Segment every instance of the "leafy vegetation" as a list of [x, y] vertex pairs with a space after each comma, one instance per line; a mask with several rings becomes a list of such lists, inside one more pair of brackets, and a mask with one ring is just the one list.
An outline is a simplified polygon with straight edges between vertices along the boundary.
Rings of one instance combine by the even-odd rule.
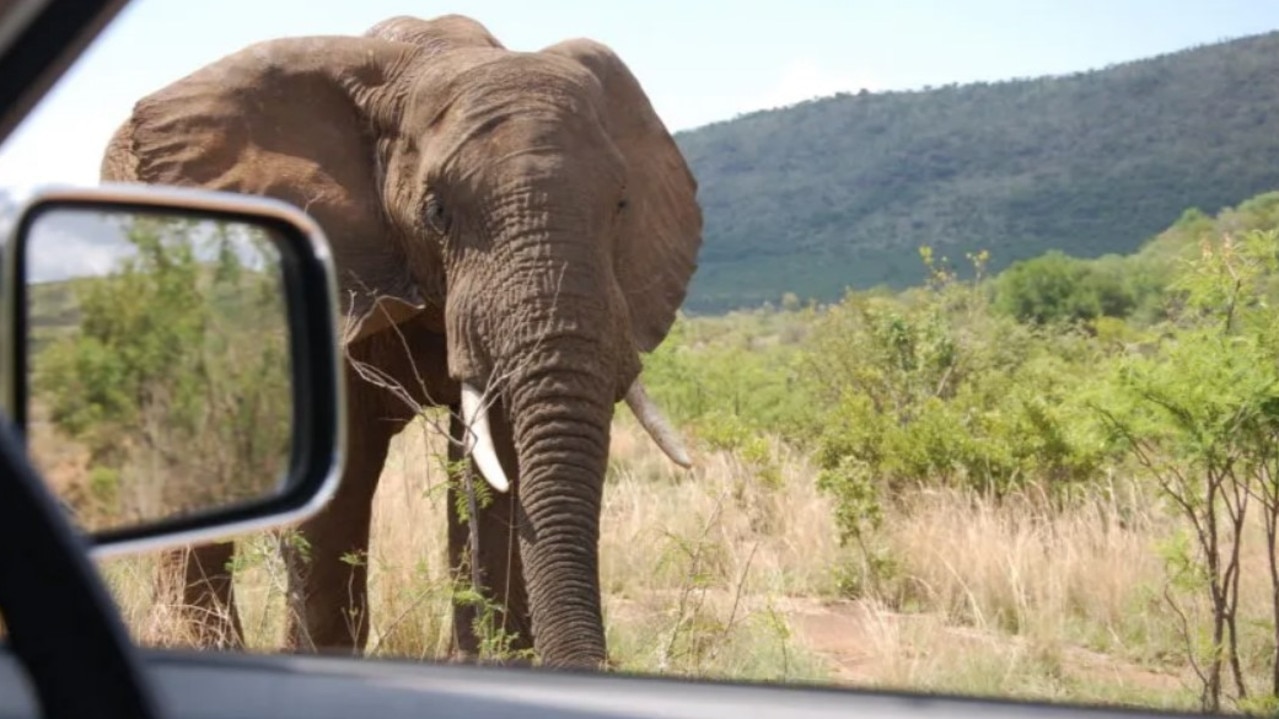
[[[1279, 520], [1279, 360], [1279, 314], [1271, 304], [1267, 287], [1279, 268], [1279, 229], [1255, 230], [1204, 244], [1201, 258], [1176, 277], [1176, 284], [1187, 296], [1184, 326], [1172, 337], [1166, 337], [1152, 356], [1121, 359], [1111, 381], [1114, 388], [1107, 406], [1099, 407], [1104, 422], [1120, 438], [1142, 472], [1153, 480], [1183, 522], [1182, 542], [1169, 547], [1173, 584], [1166, 598], [1180, 611], [1186, 594], [1197, 595], [1210, 607], [1205, 627], [1184, 627], [1190, 661], [1202, 683], [1200, 702], [1205, 711], [1218, 712], [1227, 698], [1239, 707], [1273, 713], [1279, 706], [1279, 585], [1276, 561], [1276, 524]], [[1245, 535], [1250, 512], [1260, 512], [1270, 588], [1271, 635], [1258, 643], [1241, 631], [1240, 583], [1242, 547], [1255, 539]], [[1259, 657], [1272, 668], [1271, 676], [1258, 683], [1246, 658]]]
[[[1269, 192], [1211, 216], [1192, 209], [1134, 253], [1083, 260], [1050, 252], [990, 274], [991, 256], [972, 252], [962, 273], [927, 248], [915, 255], [927, 281], [912, 288], [852, 291], [825, 307], [784, 295], [781, 305], [678, 321], [670, 339], [645, 361], [650, 392], [692, 436], [698, 467], [686, 479], [649, 446], [624, 412], [618, 419], [601, 530], [601, 581], [617, 666], [632, 670], [759, 679], [847, 681], [888, 687], [1272, 715], [1279, 704], [1278, 501], [1279, 376], [1279, 194]], [[442, 497], [448, 474], [409, 455], [438, 456], [444, 440], [425, 431], [405, 433], [387, 467], [370, 554], [372, 654], [424, 657], [446, 654], [454, 583], [446, 557]], [[287, 604], [280, 560], [268, 556], [271, 537], [254, 537], [237, 572], [251, 647], [275, 647]], [[166, 606], [125, 566], [109, 574], [142, 638], [166, 637]], [[856, 656], [830, 648], [835, 631], [853, 633]], [[165, 387], [167, 363], [137, 362]], [[114, 300], [162, 290], [160, 282]]]
[[[841, 593], [906, 609], [935, 606], [942, 597], [912, 567], [920, 558], [896, 553], [889, 524], [920, 510], [921, 500], [943, 491], [976, 507], [1014, 505], [1047, 526], [1085, 507], [1105, 507], [1129, 527], [1143, 510], [1113, 501], [1118, 476], [1159, 511], [1141, 522], [1156, 528], [1162, 572], [1152, 603], [1134, 612], [1159, 614], [1172, 638], [1161, 641], [1161, 660], [1192, 668], [1200, 708], [1271, 713], [1279, 699], [1279, 574], [1276, 568], [1279, 420], [1279, 192], [1257, 196], [1212, 218], [1193, 209], [1135, 253], [1084, 260], [1049, 251], [988, 278], [986, 254], [971, 254], [966, 279], [924, 247], [925, 285], [901, 291], [852, 291], [832, 306], [775, 311], [746, 312], [688, 321], [645, 369], [652, 392], [715, 446], [733, 449], [746, 458], [761, 434], [783, 437], [813, 458], [817, 485], [831, 499], [836, 531], [851, 553], [837, 574]], [[942, 604], [960, 622], [990, 622], [1015, 635], [1026, 631], [1027, 609], [1014, 603], [995, 603], [978, 614], [969, 589], [966, 598]], [[736, 444], [718, 441], [725, 424], [745, 429]], [[779, 470], [756, 460], [762, 478]], [[705, 409], [688, 397], [713, 397]]]
[[202, 227], [180, 218], [125, 217], [121, 244], [129, 250], [106, 275], [30, 287], [34, 336], [30, 361], [35, 453], [39, 462], [43, 449], [73, 446], [84, 449], [83, 470], [48, 467], [59, 494], [85, 527], [101, 528], [146, 521], [260, 497], [281, 477], [289, 455], [291, 416], [289, 361], [277, 257], [268, 242], [239, 226]]
[[1079, 257], [1131, 253], [1186, 206], [1213, 212], [1279, 186], [1279, 137], [1268, 120], [1279, 107], [1279, 87], [1272, 82], [1279, 53], [1279, 33], [1270, 33], [1072, 75], [942, 87], [919, 91], [843, 94], [779, 110], [759, 112], [679, 134], [676, 138], [698, 179], [705, 216], [705, 242], [686, 308], [700, 314], [775, 302], [787, 291], [824, 302], [839, 300], [847, 288], [867, 289], [879, 285], [900, 289], [926, 280], [915, 253], [923, 245], [954, 259], [983, 249], [991, 251], [990, 271], [1055, 250]]

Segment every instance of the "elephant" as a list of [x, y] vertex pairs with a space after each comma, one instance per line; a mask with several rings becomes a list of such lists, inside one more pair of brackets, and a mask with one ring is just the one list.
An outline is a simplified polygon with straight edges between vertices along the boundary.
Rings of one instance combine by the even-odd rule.
[[[292, 609], [285, 642], [293, 650], [363, 653], [368, 638], [366, 569], [342, 558], [368, 549], [373, 495], [393, 436], [415, 417], [414, 405], [449, 407], [449, 459], [469, 458], [496, 498], [475, 517], [479, 545], [468, 550], [470, 530], [457, 510], [456, 486], [449, 497], [449, 560], [454, 571], [473, 556], [485, 596], [500, 603], [500, 624], [545, 667], [608, 668], [598, 567], [601, 506], [614, 407], [624, 400], [663, 451], [681, 467], [691, 466], [686, 447], [641, 382], [642, 357], [665, 340], [695, 272], [703, 230], [696, 178], [629, 67], [604, 43], [578, 38], [529, 52], [509, 50], [472, 17], [446, 15], [429, 20], [397, 15], [358, 35], [278, 38], [227, 55], [139, 99], [109, 141], [101, 161], [101, 182], [172, 185], [270, 196], [303, 208], [318, 222], [331, 243], [342, 306], [348, 454], [338, 489], [326, 507], [296, 528], [306, 541], [285, 546]], [[179, 563], [184, 602], [200, 614], [218, 605], [231, 610], [197, 628], [200, 641], [240, 647], [243, 642], [230, 575], [231, 542], [191, 548], [166, 560]], [[474, 608], [455, 601], [453, 652], [475, 657]]]

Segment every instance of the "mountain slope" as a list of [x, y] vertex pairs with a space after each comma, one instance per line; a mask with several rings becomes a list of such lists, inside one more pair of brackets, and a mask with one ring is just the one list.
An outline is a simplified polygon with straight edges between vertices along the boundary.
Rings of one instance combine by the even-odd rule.
[[705, 242], [686, 308], [699, 313], [777, 300], [785, 291], [826, 300], [838, 297], [846, 286], [907, 285], [923, 279], [918, 247], [929, 244], [961, 266], [965, 252], [988, 248], [993, 270], [1055, 248], [1080, 257], [1132, 251], [1193, 205], [1210, 213], [1279, 185], [1279, 34], [1274, 32], [1069, 76], [966, 85], [911, 92], [845, 94], [780, 110], [761, 112], [676, 135], [699, 181], [706, 222]]

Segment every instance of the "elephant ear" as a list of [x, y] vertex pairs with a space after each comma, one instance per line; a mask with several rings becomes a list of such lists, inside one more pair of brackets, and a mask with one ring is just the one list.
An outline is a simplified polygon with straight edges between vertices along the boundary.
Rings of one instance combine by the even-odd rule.
[[378, 127], [395, 122], [393, 117], [378, 117], [356, 99], [393, 95], [398, 78], [387, 69], [407, 66], [418, 48], [366, 38], [317, 37], [275, 40], [257, 44], [208, 65], [137, 102], [130, 117], [112, 139], [102, 163], [102, 180], [185, 186], [269, 196], [292, 203], [312, 215], [329, 237], [339, 274], [340, 300], [347, 321], [346, 336], [350, 342], [418, 313], [426, 306], [407, 268], [408, 263], [391, 232], [381, 202], [374, 140]]
[[702, 213], [696, 198], [697, 184], [684, 158], [635, 77], [616, 54], [600, 43], [578, 38], [549, 47], [542, 52], [569, 57], [587, 68], [598, 80], [603, 90], [599, 112], [608, 132], [627, 164], [628, 207], [623, 214], [624, 225], [615, 256], [616, 274], [629, 306], [632, 329], [637, 348], [644, 353], [653, 350], [665, 338], [685, 297], [690, 279], [697, 266], [696, 257], [702, 241]]

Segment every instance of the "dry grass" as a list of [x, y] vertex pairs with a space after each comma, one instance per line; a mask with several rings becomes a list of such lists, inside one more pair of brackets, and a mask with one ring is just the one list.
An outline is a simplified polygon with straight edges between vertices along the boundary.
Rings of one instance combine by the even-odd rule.
[[[778, 680], [824, 678], [825, 668], [795, 645], [783, 617], [758, 603], [759, 594], [805, 594], [830, 585], [837, 549], [830, 516], [799, 456], [790, 457], [783, 487], [757, 487], [751, 467], [722, 452], [703, 456], [695, 472], [681, 472], [656, 450], [628, 416], [618, 422], [613, 441], [613, 462], [606, 493], [601, 571], [606, 618], [615, 660], [625, 669]], [[372, 620], [369, 646], [371, 654], [422, 659], [445, 655], [451, 620], [446, 562], [447, 549], [442, 441], [425, 423], [411, 427], [394, 440], [375, 501], [372, 539], [368, 558]], [[243, 539], [236, 590], [249, 647], [266, 652], [279, 645], [284, 623], [285, 573], [268, 536]], [[150, 556], [111, 561], [105, 570], [128, 622], [141, 642], [171, 646], [185, 643], [174, 625], [175, 611], [152, 601]]]
[[891, 557], [900, 558], [902, 579], [887, 600], [900, 606], [916, 602], [978, 629], [1054, 639], [1077, 636], [1076, 619], [1085, 618], [1109, 638], [1123, 637], [1131, 622], [1144, 613], [1134, 611], [1134, 593], [1141, 585], [1158, 583], [1163, 575], [1162, 564], [1154, 550], [1153, 537], [1163, 524], [1133, 485], [1122, 491], [1112, 491], [1089, 498], [1065, 510], [1053, 512], [1024, 499], [998, 505], [959, 491], [931, 491], [911, 498], [896, 510], [892, 529], [884, 537]]
[[839, 552], [829, 506], [814, 487], [811, 469], [802, 456], [776, 442], [771, 450], [781, 470], [781, 482], [762, 481], [754, 466], [727, 452], [700, 452], [695, 469], [687, 473], [674, 467], [632, 423], [622, 420], [616, 425], [612, 448], [612, 469], [606, 490], [601, 547], [601, 579], [612, 646], [627, 669], [696, 675], [775, 680], [821, 680], [829, 674], [793, 637], [787, 619], [775, 606], [780, 598], [830, 592]]
[[[731, 452], [701, 449], [692, 472], [678, 471], [623, 414], [615, 427], [603, 525], [601, 575], [610, 648], [623, 670], [786, 681], [834, 681], [867, 686], [1070, 701], [1113, 702], [1170, 708], [1193, 708], [1196, 694], [1183, 640], [1162, 593], [1167, 583], [1160, 548], [1172, 530], [1166, 514], [1137, 485], [1118, 482], [1063, 510], [1033, 497], [998, 504], [961, 492], [929, 491], [898, 499], [869, 545], [874, 560], [839, 546], [828, 500], [814, 488], [814, 470], [802, 454], [775, 442], [770, 448], [773, 478]], [[445, 568], [446, 524], [439, 438], [417, 425], [395, 439], [377, 497], [370, 555], [373, 654], [417, 658], [440, 657], [447, 647], [450, 616]], [[247, 638], [256, 650], [278, 647], [284, 617], [283, 570], [266, 537], [245, 540], [249, 555], [237, 580]], [[170, 611], [150, 605], [149, 558], [114, 561], [107, 570], [130, 624], [144, 641], [173, 643]], [[1267, 580], [1255, 548], [1245, 558], [1244, 601], [1257, 636], [1264, 639]]]
[[958, 491], [929, 491], [904, 500], [890, 512], [874, 548], [881, 561], [874, 571], [854, 564], [868, 590], [861, 621], [875, 667], [856, 662], [846, 672], [879, 686], [1053, 700], [1126, 702], [1167, 707], [1188, 705], [1189, 674], [1163, 658], [1178, 651], [1170, 615], [1151, 591], [1160, 588], [1165, 573], [1155, 545], [1165, 523], [1135, 487], [1098, 494], [1068, 509], [1052, 511], [1029, 499], [998, 504]]

